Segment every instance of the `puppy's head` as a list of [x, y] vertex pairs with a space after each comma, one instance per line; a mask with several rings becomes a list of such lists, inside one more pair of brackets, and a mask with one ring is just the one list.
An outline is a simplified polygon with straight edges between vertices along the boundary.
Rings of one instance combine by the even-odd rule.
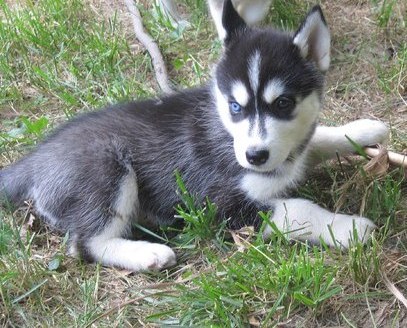
[[305, 148], [314, 130], [318, 114], [321, 108], [324, 79], [324, 74], [329, 67], [330, 35], [321, 10], [319, 6], [314, 7], [308, 14], [298, 30], [292, 34], [270, 29], [261, 29], [248, 27], [235, 10], [230, 0], [226, 0], [223, 10], [223, 24], [226, 34], [224, 41], [224, 54], [215, 72], [215, 77], [213, 86], [218, 113], [224, 126], [233, 138], [236, 158], [240, 165], [246, 168], [261, 172], [271, 172], [288, 161], [293, 161]]

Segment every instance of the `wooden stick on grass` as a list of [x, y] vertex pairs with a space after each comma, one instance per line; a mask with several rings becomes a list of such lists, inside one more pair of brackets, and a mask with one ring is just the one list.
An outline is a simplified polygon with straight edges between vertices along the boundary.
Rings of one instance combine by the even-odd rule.
[[[390, 164], [401, 167], [407, 168], [407, 155], [405, 154], [401, 154], [391, 151], [387, 151], [388, 160]], [[373, 158], [379, 155], [381, 149], [377, 148], [369, 147], [365, 147], [364, 150], [369, 157]]]
[[134, 31], [137, 39], [140, 41], [150, 54], [155, 72], [156, 79], [161, 89], [164, 93], [171, 93], [174, 91], [170, 82], [165, 64], [162, 55], [158, 46], [149, 34], [145, 31], [142, 23], [142, 19], [140, 13], [133, 0], [124, 0], [128, 10], [131, 15]]

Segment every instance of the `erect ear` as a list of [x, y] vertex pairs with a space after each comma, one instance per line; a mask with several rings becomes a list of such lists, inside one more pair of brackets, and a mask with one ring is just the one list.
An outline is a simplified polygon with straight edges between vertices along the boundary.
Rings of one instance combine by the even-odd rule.
[[295, 34], [292, 42], [300, 49], [301, 55], [305, 58], [314, 62], [320, 70], [324, 72], [328, 70], [330, 62], [330, 33], [321, 9], [318, 5], [312, 8], [298, 30]]
[[246, 28], [247, 26], [244, 20], [240, 16], [234, 7], [231, 0], [225, 0], [224, 3], [222, 17], [222, 24], [225, 31], [224, 44], [227, 45], [239, 31]]

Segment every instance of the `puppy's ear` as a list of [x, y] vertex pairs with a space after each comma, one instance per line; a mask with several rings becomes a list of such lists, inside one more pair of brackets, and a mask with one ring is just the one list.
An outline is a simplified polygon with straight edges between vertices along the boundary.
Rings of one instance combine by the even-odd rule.
[[225, 32], [224, 40], [224, 44], [227, 45], [239, 32], [247, 27], [245, 22], [240, 16], [234, 7], [231, 0], [226, 0], [224, 3], [222, 17], [222, 22], [223, 28]]
[[302, 56], [305, 58], [314, 62], [320, 70], [324, 72], [328, 70], [330, 62], [330, 33], [321, 9], [318, 5], [312, 8], [298, 30], [294, 35], [293, 42], [299, 49]]

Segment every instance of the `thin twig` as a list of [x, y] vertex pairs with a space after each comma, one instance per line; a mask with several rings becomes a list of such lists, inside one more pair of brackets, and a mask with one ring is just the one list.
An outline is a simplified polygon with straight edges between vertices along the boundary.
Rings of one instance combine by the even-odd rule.
[[133, 298], [124, 302], [123, 302], [104, 312], [98, 316], [85, 326], [85, 328], [91, 327], [94, 323], [114, 312], [120, 310], [124, 307], [142, 300], [148, 297], [157, 296], [162, 294], [173, 293], [176, 291], [174, 290], [164, 290], [162, 291], [146, 295], [140, 296], [136, 298]]
[[385, 273], [386, 272], [381, 272], [382, 277], [384, 282], [386, 286], [389, 290], [396, 298], [398, 300], [403, 304], [406, 309], [407, 309], [407, 300], [403, 294], [400, 291], [389, 279]]
[[171, 93], [174, 91], [168, 77], [167, 70], [161, 53], [158, 46], [149, 34], [145, 31], [142, 23], [142, 19], [140, 13], [138, 9], [135, 5], [133, 0], [124, 0], [128, 10], [131, 15], [133, 26], [136, 38], [140, 41], [150, 54], [152, 61], [155, 73], [156, 79], [161, 89], [165, 93]]
[[139, 291], [146, 290], [155, 290], [164, 288], [171, 287], [178, 285], [182, 285], [195, 279], [196, 278], [209, 271], [213, 271], [213, 268], [209, 268], [207, 269], [202, 271], [198, 273], [194, 274], [187, 278], [178, 281], [164, 282], [142, 286], [135, 289]]
[[[388, 159], [390, 164], [398, 166], [407, 168], [407, 155], [390, 151], [387, 151]], [[371, 147], [365, 147], [364, 150], [369, 157], [374, 157], [379, 155], [380, 151], [380, 149]]]

